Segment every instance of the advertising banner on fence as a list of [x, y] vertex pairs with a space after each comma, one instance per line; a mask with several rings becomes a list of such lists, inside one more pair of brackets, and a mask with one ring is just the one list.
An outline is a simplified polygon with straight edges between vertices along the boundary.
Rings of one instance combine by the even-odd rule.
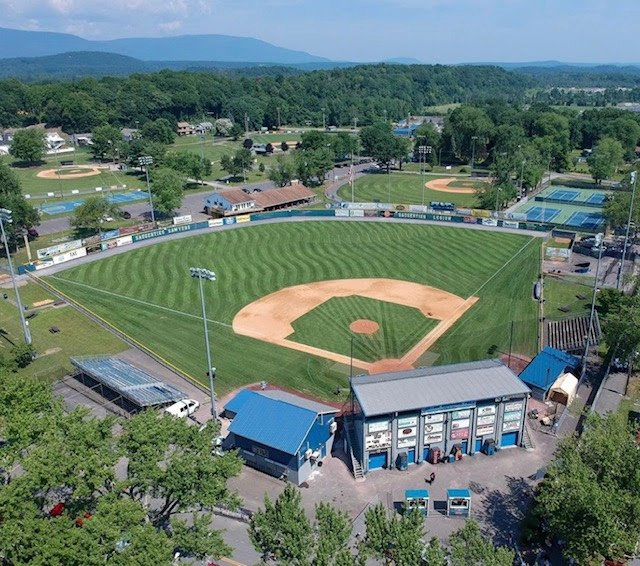
[[428, 218], [428, 214], [421, 212], [396, 212], [395, 215], [396, 218], [414, 219], [425, 220]]
[[482, 222], [481, 220], [482, 225], [487, 226], [492, 226], [497, 227], [498, 223], [497, 219], [491, 218], [482, 218]]
[[181, 216], [177, 216], [172, 218], [173, 224], [176, 225], [183, 224], [187, 224], [192, 222], [192, 216], [190, 215], [185, 215]]
[[116, 230], [112, 230], [101, 232], [100, 237], [102, 241], [111, 239], [116, 238], [121, 234], [117, 228]]
[[53, 264], [58, 264], [66, 262], [77, 258], [82, 257], [87, 255], [87, 250], [83, 247], [60, 254], [52, 257]]
[[82, 247], [82, 240], [73, 240], [73, 241], [62, 243], [57, 245], [44, 248], [37, 250], [37, 255], [38, 259], [44, 259], [49, 258], [53, 256], [61, 254], [68, 251]]
[[211, 227], [218, 227], [223, 225], [223, 219], [221, 218], [217, 218], [215, 219], [209, 219], [208, 222], [208, 226]]
[[362, 210], [350, 210], [349, 213], [351, 217], [364, 217], [364, 211]]
[[246, 215], [240, 215], [236, 216], [236, 223], [243, 223], [250, 222], [251, 218], [252, 217], [248, 214], [244, 214]]
[[519, 229], [521, 227], [520, 226], [519, 222], [513, 221], [504, 220], [502, 223], [503, 228]]
[[362, 211], [353, 210], [351, 211], [347, 209], [336, 209], [335, 212], [335, 216], [338, 217], [346, 217], [350, 216], [350, 212], [360, 212]]
[[484, 217], [489, 218], [491, 215], [490, 211], [485, 210], [481, 209], [472, 209], [472, 211], [471, 212], [473, 216], [480, 217]]
[[473, 224], [477, 224], [478, 220], [478, 218], [471, 216], [464, 216], [463, 218], [463, 222], [466, 223]]
[[123, 246], [128, 245], [133, 243], [132, 236], [125, 236], [116, 239], [116, 245], [119, 246]]
[[224, 225], [231, 225], [236, 223], [236, 218], [234, 217], [227, 217], [223, 218]]
[[411, 212], [420, 212], [425, 213], [428, 211], [428, 207], [425, 205], [409, 205], [408, 210]]

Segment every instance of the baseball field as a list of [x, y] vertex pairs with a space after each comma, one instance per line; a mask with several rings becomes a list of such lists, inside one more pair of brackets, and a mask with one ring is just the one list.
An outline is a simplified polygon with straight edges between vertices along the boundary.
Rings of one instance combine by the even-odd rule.
[[213, 364], [217, 369], [217, 389], [219, 396], [242, 385], [263, 380], [322, 397], [333, 397], [336, 387], [346, 387], [352, 358], [355, 373], [362, 373], [480, 359], [509, 352], [529, 354], [535, 352], [537, 332], [536, 304], [530, 294], [538, 273], [541, 240], [529, 236], [428, 225], [369, 222], [312, 222], [267, 224], [217, 232], [146, 247], [70, 269], [47, 278], [48, 282], [200, 381], [205, 382], [205, 356], [198, 283], [189, 276], [189, 266], [203, 267], [216, 271], [217, 281], [204, 283]]

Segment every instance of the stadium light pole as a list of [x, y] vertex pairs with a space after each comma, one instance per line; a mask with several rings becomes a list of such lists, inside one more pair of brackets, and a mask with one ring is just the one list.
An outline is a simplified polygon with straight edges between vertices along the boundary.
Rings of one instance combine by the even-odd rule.
[[146, 181], [147, 190], [149, 199], [150, 209], [152, 222], [155, 228], [156, 225], [155, 216], [150, 187], [148, 167], [153, 163], [153, 158], [150, 156], [140, 156], [138, 160], [139, 165], [145, 167]]
[[471, 167], [471, 173], [473, 173], [474, 166], [475, 160], [475, 143], [478, 138], [478, 136], [472, 136], [471, 141], [472, 139], [472, 148]]
[[585, 338], [585, 346], [582, 361], [581, 379], [585, 375], [588, 354], [590, 345], [592, 331], [594, 322], [596, 297], [598, 289], [598, 283], [603, 247], [604, 234], [598, 233], [595, 238], [599, 249], [594, 285], [593, 289], [590, 314], [589, 325], [587, 331], [587, 335]]
[[17, 285], [6, 234], [4, 225], [7, 223], [12, 223], [12, 211], [4, 208], [0, 208], [0, 227], [9, 266], [11, 278], [14, 290], [21, 323], [26, 344], [31, 346], [32, 342], [32, 338], [29, 327], [24, 315], [24, 310], [21, 301]]
[[632, 219], [635, 196], [637, 181], [637, 171], [634, 170], [631, 174], [631, 179], [633, 187], [632, 194], [630, 202], [628, 218], [625, 235], [622, 253], [621, 262], [618, 271], [616, 285], [616, 289], [620, 289], [624, 267], [624, 265], [629, 238], [631, 221]]
[[190, 267], [190, 271], [192, 278], [197, 278], [199, 282], [199, 289], [201, 302], [202, 316], [204, 327], [205, 344], [207, 361], [207, 373], [209, 380], [209, 388], [211, 407], [211, 413], [213, 421], [217, 419], [217, 413], [214, 389], [214, 382], [216, 369], [212, 366], [211, 355], [205, 306], [203, 281], [216, 281], [216, 276], [214, 272], [203, 268]]
[[419, 145], [418, 149], [420, 168], [420, 177], [422, 185], [422, 206], [424, 206], [425, 195], [424, 176], [424, 168], [423, 164], [426, 160], [427, 146], [425, 145]]

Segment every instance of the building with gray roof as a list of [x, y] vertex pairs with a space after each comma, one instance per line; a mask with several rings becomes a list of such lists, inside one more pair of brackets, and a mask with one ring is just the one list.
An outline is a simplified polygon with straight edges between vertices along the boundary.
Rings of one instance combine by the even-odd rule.
[[354, 406], [352, 444], [354, 454], [365, 472], [378, 468], [393, 467], [399, 459], [406, 459], [408, 463], [433, 462], [454, 455], [462, 456], [479, 452], [486, 445], [494, 445], [497, 449], [523, 445], [526, 408], [531, 391], [508, 367], [498, 360], [480, 361], [373, 375], [354, 376], [351, 385]]

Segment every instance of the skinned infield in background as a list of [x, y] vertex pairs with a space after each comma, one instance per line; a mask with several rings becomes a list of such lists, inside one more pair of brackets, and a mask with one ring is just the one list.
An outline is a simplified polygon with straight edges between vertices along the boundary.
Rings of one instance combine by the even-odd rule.
[[[416, 366], [484, 359], [491, 356], [488, 352], [507, 352], [511, 343], [513, 352], [533, 353], [536, 347], [537, 309], [530, 292], [538, 274], [541, 240], [526, 235], [409, 223], [308, 221], [266, 224], [204, 234], [141, 248], [63, 271], [45, 280], [200, 381], [206, 383], [206, 365], [198, 283], [189, 276], [189, 266], [205, 267], [216, 271], [217, 281], [203, 283], [214, 365], [217, 369], [216, 390], [221, 394], [247, 384], [265, 381], [334, 400], [335, 386], [345, 386], [349, 365], [234, 333], [232, 321], [246, 305], [289, 287], [336, 279], [392, 279], [440, 289], [464, 299], [473, 296], [480, 299], [416, 360]], [[317, 329], [318, 335], [336, 331], [336, 325]], [[402, 328], [395, 328], [402, 339]]]
[[[324, 281], [285, 288], [255, 301], [246, 306], [233, 318], [233, 329], [236, 333], [329, 359], [344, 364], [352, 364], [371, 373], [412, 368], [417, 359], [465, 313], [477, 301], [477, 297], [462, 298], [436, 288], [411, 282], [388, 279], [368, 279], [348, 279]], [[317, 347], [318, 339], [311, 340], [312, 344], [304, 344], [293, 340], [295, 322], [332, 298], [353, 296], [364, 297], [417, 309], [426, 317], [440, 321], [433, 330], [421, 333], [405, 354], [398, 357], [385, 357], [384, 349], [377, 353], [376, 361], [366, 361], [333, 351]], [[327, 322], [324, 328], [335, 326], [335, 320]], [[400, 342], [393, 337], [394, 345]], [[398, 339], [403, 331], [398, 329]]]

